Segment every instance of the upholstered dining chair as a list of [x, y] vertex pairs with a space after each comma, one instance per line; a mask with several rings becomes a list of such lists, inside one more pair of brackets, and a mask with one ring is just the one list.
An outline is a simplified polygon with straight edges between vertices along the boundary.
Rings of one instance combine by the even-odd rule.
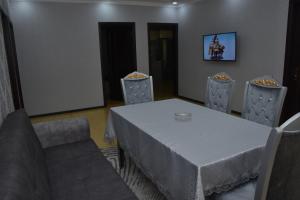
[[121, 83], [122, 87], [124, 100], [126, 105], [133, 104], [143, 103], [152, 101], [154, 100], [153, 85], [152, 76], [149, 76], [145, 74], [137, 72], [134, 72], [129, 74], [125, 77], [121, 79]]
[[225, 73], [219, 73], [211, 77], [208, 77], [207, 84], [205, 99], [205, 105], [209, 108], [219, 111], [227, 113], [231, 113], [231, 101], [235, 83], [235, 80], [232, 80], [230, 76]]
[[286, 94], [287, 88], [282, 86], [275, 80], [268, 76], [258, 78], [246, 83], [245, 91], [244, 96], [244, 102], [243, 106], [242, 117], [249, 120], [262, 124], [272, 127], [278, 126], [280, 118], [282, 108]]
[[300, 192], [299, 188], [300, 182], [300, 158], [299, 154], [300, 150], [300, 112], [284, 123], [281, 127], [273, 129], [269, 137], [261, 160], [262, 162], [260, 174], [257, 182], [253, 181], [243, 185], [229, 192], [211, 197], [207, 198], [211, 200], [300, 200]]

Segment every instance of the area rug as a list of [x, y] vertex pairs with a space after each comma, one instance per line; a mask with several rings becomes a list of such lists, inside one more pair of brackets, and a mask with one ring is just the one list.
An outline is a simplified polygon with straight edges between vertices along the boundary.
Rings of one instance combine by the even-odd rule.
[[116, 148], [104, 148], [106, 149], [101, 149], [102, 152], [110, 162], [117, 172], [122, 178], [125, 182], [128, 185], [138, 198], [140, 200], [166, 200], [166, 199], [159, 191], [153, 183], [139, 170], [131, 159], [126, 156], [125, 157], [124, 167], [121, 170], [119, 167], [118, 153], [118, 149]]

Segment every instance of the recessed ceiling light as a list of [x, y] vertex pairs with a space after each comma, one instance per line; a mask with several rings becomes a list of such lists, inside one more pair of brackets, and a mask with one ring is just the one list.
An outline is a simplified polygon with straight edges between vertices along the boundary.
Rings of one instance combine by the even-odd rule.
[[172, 4], [174, 5], [178, 5], [178, 2], [177, 1], [173, 1]]

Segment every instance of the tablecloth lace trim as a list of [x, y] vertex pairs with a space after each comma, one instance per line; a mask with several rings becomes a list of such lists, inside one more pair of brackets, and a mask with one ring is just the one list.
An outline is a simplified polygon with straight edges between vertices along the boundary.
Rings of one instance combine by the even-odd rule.
[[[245, 175], [247, 176], [240, 177], [240, 179], [235, 181], [235, 182], [229, 184], [216, 186], [208, 190], [204, 191], [204, 195], [207, 196], [209, 196], [215, 193], [218, 194], [225, 192], [227, 192], [235, 188], [240, 185], [244, 184], [252, 180], [257, 179], [259, 175], [258, 173], [253, 173], [255, 174], [250, 175], [252, 174]], [[197, 179], [200, 180], [202, 179]]]
[[126, 151], [126, 153], [134, 162], [137, 167], [142, 171], [144, 175], [154, 183], [159, 191], [169, 200], [172, 200], [171, 194], [168, 191], [161, 183], [160, 185], [160, 181], [159, 181], [155, 178], [151, 172], [144, 167], [143, 166], [135, 156], [136, 155], [134, 155], [128, 151]]

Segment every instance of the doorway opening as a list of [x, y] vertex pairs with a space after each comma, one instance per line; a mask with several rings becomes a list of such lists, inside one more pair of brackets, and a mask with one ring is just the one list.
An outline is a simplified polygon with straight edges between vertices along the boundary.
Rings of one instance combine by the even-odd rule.
[[295, 114], [300, 112], [300, 65], [299, 53], [300, 39], [299, 34], [300, 36], [300, 23], [299, 25], [300, 17], [300, 0], [291, 0], [289, 7], [288, 27], [286, 45], [286, 49], [285, 66], [284, 71], [283, 84], [288, 87], [288, 89], [285, 101], [281, 118], [281, 122], [285, 121]]
[[104, 102], [105, 106], [108, 104], [114, 104], [123, 101], [122, 91], [121, 86], [120, 79], [124, 77], [131, 72], [136, 71], [137, 67], [136, 48], [135, 23], [127, 22], [100, 22], [99, 25], [100, 51], [101, 56], [102, 78], [103, 87], [104, 95]]
[[148, 23], [148, 35], [149, 57], [149, 72], [153, 79], [154, 91], [155, 99], [165, 99], [174, 97], [178, 95], [178, 32], [178, 24], [174, 23]]

